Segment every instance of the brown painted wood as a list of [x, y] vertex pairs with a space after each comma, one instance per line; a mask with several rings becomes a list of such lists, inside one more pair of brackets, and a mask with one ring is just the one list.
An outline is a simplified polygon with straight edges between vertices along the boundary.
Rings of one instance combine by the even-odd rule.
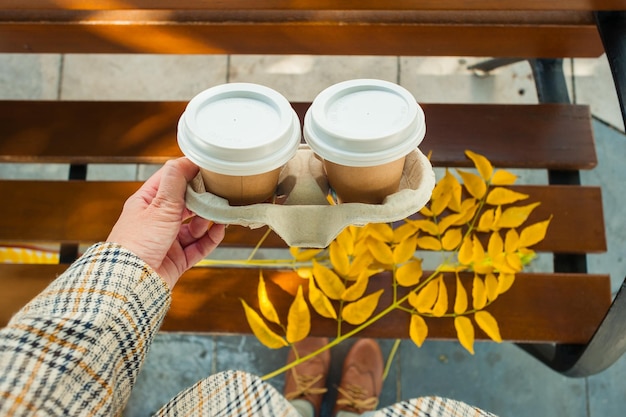
[[0, 52], [70, 53], [154, 53], [177, 54], [304, 54], [349, 55], [474, 56], [530, 57], [597, 57], [604, 52], [590, 11], [536, 11], [531, 13], [518, 11], [328, 10], [117, 10], [93, 12], [77, 10], [0, 10]]
[[[235, 10], [246, 9], [304, 9], [319, 10], [336, 9], [338, 5], [336, 0], [219, 0], [136, 0], [121, 2], [117, 0], [31, 0], [27, 1], [17, 0], [4, 0], [2, 7], [6, 9], [30, 10], [34, 9], [105, 10], [134, 9], [193, 9], [206, 10], [219, 9], [224, 10], [231, 9]], [[426, 10], [590, 10], [618, 10], [624, 7], [623, 1], [618, 0], [474, 0], [470, 2], [459, 0], [388, 0], [383, 2], [376, 0], [343, 0], [340, 4], [342, 8], [352, 10], [403, 10], [407, 9]]]
[[[176, 125], [187, 103], [180, 102], [116, 102], [0, 101], [0, 161], [9, 162], [118, 163], [161, 163], [168, 159], [182, 155], [176, 143]], [[589, 106], [549, 104], [535, 105], [423, 104], [427, 126], [427, 136], [419, 148], [425, 153], [432, 151], [431, 161], [437, 166], [467, 166], [471, 163], [464, 155], [464, 150], [469, 149], [487, 156], [496, 166], [522, 168], [573, 169], [591, 169], [597, 162]], [[311, 103], [292, 103], [302, 120]]]
[[[533, 248], [539, 251], [552, 252], [575, 253], [606, 252], [606, 243], [601, 194], [600, 188], [594, 187], [559, 186], [514, 186], [514, 190], [532, 196], [517, 205], [525, 205], [538, 200], [542, 203], [532, 214], [528, 220], [529, 224], [547, 219], [554, 215], [545, 239]], [[237, 226], [229, 226], [223, 245], [236, 246], [249, 239], [251, 247], [261, 239], [266, 230], [265, 228], [253, 230]], [[263, 247], [285, 247], [284, 242], [272, 232], [265, 241]]]
[[[513, 287], [487, 308], [498, 320], [504, 340], [525, 341], [583, 343], [589, 339], [610, 305], [610, 279], [605, 275], [555, 274], [519, 274]], [[258, 271], [251, 269], [194, 268], [183, 276], [173, 292], [172, 306], [161, 329], [167, 331], [250, 333], [239, 299], [243, 298], [252, 306], [257, 306], [256, 295]], [[4, 289], [0, 296], [0, 327], [5, 326], [12, 315], [45, 287], [54, 277], [65, 269], [64, 265], [7, 265], [0, 265], [0, 280]], [[287, 312], [298, 285], [307, 283], [292, 272], [265, 270], [264, 275], [270, 298], [276, 306], [282, 320], [286, 321]], [[401, 312], [393, 312], [360, 334], [360, 336], [387, 338], [408, 338], [408, 315]], [[429, 337], [436, 339], [452, 339], [456, 337], [451, 319], [428, 319]], [[336, 323], [327, 319], [317, 318], [313, 329], [314, 335], [336, 336]], [[372, 278], [368, 291], [372, 292], [389, 285], [389, 277], [382, 275]], [[391, 300], [388, 293], [382, 297], [378, 311]], [[446, 280], [452, 298], [454, 294], [454, 279]], [[464, 284], [469, 290], [470, 276], [463, 276]], [[476, 339], [486, 339], [486, 335], [478, 329]], [[344, 332], [354, 327], [345, 325]]]
[[[605, 314], [610, 303], [610, 288], [608, 276], [520, 274], [510, 292], [504, 294], [488, 310], [498, 319], [504, 339], [515, 341], [558, 341], [568, 343], [584, 343], [589, 339]], [[173, 305], [163, 326], [164, 330], [205, 331], [201, 321], [211, 321], [211, 331], [234, 333], [249, 331], [240, 305], [237, 301], [242, 298], [255, 307], [258, 270], [237, 271], [217, 269], [203, 272], [197, 268], [181, 281], [184, 285], [175, 289], [173, 295]], [[298, 285], [307, 283], [294, 273], [281, 271], [269, 272], [264, 273], [271, 300], [276, 304], [280, 317], [284, 321]], [[364, 337], [407, 338], [409, 316], [401, 312], [393, 312], [372, 327], [359, 335]], [[430, 337], [441, 339], [455, 338], [452, 319], [440, 320], [428, 320]], [[387, 288], [387, 294], [382, 297], [377, 313], [390, 303], [389, 278], [381, 277], [372, 278], [369, 291], [373, 292], [380, 288]], [[335, 336], [337, 329], [336, 322], [319, 318], [314, 327], [314, 335]], [[477, 332], [477, 337], [483, 339], [487, 337], [481, 332]], [[454, 280], [448, 281], [448, 288], [452, 289]], [[347, 324], [344, 331], [353, 328]], [[464, 282], [471, 282], [466, 275]]]
[[[0, 181], [0, 195], [13, 203], [0, 205], [0, 241], [94, 242], [106, 239], [121, 210], [124, 201], [141, 185], [137, 182]], [[539, 201], [543, 203], [533, 212], [529, 222], [544, 220], [555, 215], [545, 240], [536, 245], [537, 250], [570, 253], [604, 252], [606, 247], [600, 189], [596, 187], [556, 186], [516, 186], [514, 190], [533, 196], [526, 202]], [[258, 230], [252, 232], [246, 228], [233, 226], [228, 228], [224, 245], [249, 247], [256, 245], [262, 232]], [[264, 247], [285, 247], [284, 242], [274, 234], [265, 243]]]

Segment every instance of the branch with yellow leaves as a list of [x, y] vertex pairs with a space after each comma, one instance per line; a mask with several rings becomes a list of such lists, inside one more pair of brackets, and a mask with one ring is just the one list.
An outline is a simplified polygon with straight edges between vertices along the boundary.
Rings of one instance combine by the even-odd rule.
[[[430, 202], [420, 212], [420, 218], [409, 218], [396, 227], [388, 224], [369, 224], [363, 227], [349, 226], [325, 249], [308, 249], [290, 248], [293, 259], [290, 263], [300, 277], [309, 281], [307, 294], [300, 285], [289, 309], [286, 325], [282, 323], [267, 293], [262, 271], [259, 278], [258, 293], [260, 314], [242, 300], [247, 320], [254, 334], [268, 348], [292, 346], [309, 335], [311, 328], [311, 306], [315, 314], [337, 322], [337, 337], [325, 347], [265, 376], [273, 377], [357, 334], [394, 310], [401, 310], [411, 315], [408, 335], [420, 347], [428, 336], [427, 318], [453, 320], [459, 342], [473, 355], [475, 324], [497, 343], [502, 341], [496, 318], [485, 309], [514, 284], [515, 277], [535, 256], [532, 246], [544, 239], [551, 218], [525, 226], [529, 216], [540, 203], [536, 202], [522, 206], [517, 203], [530, 197], [505, 187], [515, 184], [516, 176], [505, 170], [496, 170], [484, 156], [466, 150], [467, 157], [472, 160], [477, 173], [457, 169], [458, 178], [448, 170], [434, 188]], [[368, 283], [382, 271], [390, 271], [392, 276], [390, 305], [378, 306], [385, 288], [367, 295]], [[425, 278], [422, 268], [423, 259], [415, 255], [418, 250], [441, 252], [441, 262], [433, 273]], [[449, 292], [443, 273], [454, 273], [457, 278], [453, 304], [449, 302]], [[471, 283], [471, 302], [460, 272], [473, 276]], [[282, 334], [273, 331], [267, 322], [272, 323], [282, 330]], [[408, 289], [406, 295], [399, 297], [399, 286]], [[355, 326], [345, 333], [343, 322]]]

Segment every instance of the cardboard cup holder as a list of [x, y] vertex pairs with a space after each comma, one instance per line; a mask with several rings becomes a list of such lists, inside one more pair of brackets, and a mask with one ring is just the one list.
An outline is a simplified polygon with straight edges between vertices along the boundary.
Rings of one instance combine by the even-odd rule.
[[307, 145], [301, 145], [296, 154], [282, 169], [275, 197], [280, 204], [262, 203], [240, 206], [231, 206], [227, 200], [206, 191], [201, 175], [196, 176], [188, 186], [186, 198], [187, 207], [198, 215], [219, 223], [240, 225], [252, 228], [258, 228], [267, 225], [274, 231], [290, 246], [314, 248], [325, 248], [346, 227], [350, 225], [361, 226], [370, 223], [381, 223], [401, 220], [419, 211], [430, 199], [435, 183], [435, 176], [430, 162], [420, 150], [416, 149], [407, 155], [398, 191], [386, 197], [382, 204], [347, 203], [331, 205], [327, 199], [330, 188], [326, 178], [322, 162]]

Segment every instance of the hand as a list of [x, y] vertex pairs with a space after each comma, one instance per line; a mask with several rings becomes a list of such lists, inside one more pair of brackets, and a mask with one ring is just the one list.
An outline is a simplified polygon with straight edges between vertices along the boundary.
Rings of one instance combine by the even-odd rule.
[[215, 249], [224, 237], [224, 225], [213, 224], [208, 220], [196, 216], [185, 207], [185, 195], [187, 183], [193, 179], [199, 169], [185, 157], [169, 161], [156, 173], [144, 183], [142, 187], [126, 201], [121, 215], [106, 241], [118, 243], [138, 256], [151, 267], [165, 280], [171, 290], [183, 273]]

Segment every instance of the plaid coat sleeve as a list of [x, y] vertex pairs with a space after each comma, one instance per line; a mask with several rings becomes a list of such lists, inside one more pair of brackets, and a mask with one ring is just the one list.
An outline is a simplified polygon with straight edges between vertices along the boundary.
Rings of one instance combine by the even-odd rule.
[[119, 415], [127, 401], [146, 352], [170, 304], [170, 292], [163, 280], [135, 255], [115, 244], [102, 243], [93, 246], [63, 274], [54, 281], [38, 296], [14, 316], [7, 326], [0, 330], [0, 415], [20, 416], [37, 415], [46, 416]]

